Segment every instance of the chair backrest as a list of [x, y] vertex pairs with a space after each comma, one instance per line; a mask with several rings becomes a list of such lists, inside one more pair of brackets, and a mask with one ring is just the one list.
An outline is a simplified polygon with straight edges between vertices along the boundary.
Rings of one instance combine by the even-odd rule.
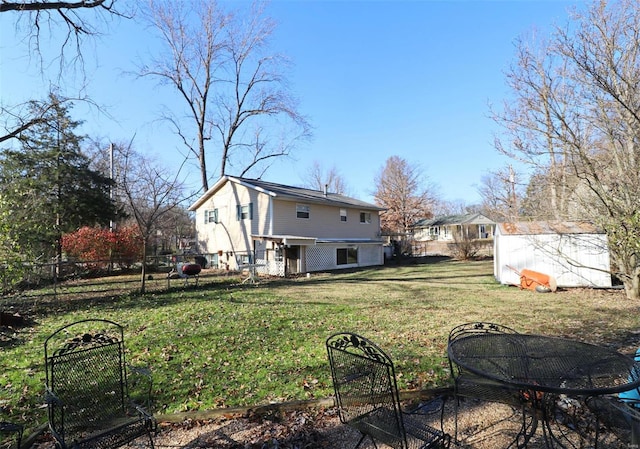
[[450, 331], [449, 338], [450, 342], [458, 338], [471, 335], [484, 334], [490, 333], [497, 334], [518, 334], [518, 332], [511, 328], [501, 325], [489, 322], [470, 322], [472, 323], [467, 323], [457, 326]]
[[[619, 398], [623, 401], [636, 408], [640, 408], [640, 387], [634, 389], [619, 393]], [[635, 354], [634, 360], [636, 362], [629, 375], [628, 380], [631, 382], [635, 382], [640, 376], [640, 349], [638, 349]]]
[[[489, 322], [473, 322], [467, 323], [455, 327], [450, 331], [448, 339], [449, 344], [455, 340], [473, 335], [486, 334], [518, 334], [518, 332], [511, 328], [501, 325]], [[451, 359], [449, 359], [451, 374], [455, 377], [459, 374], [461, 368], [452, 364]]]
[[76, 322], [62, 327], [47, 338], [44, 345], [46, 374], [46, 386], [53, 399], [49, 401], [49, 425], [56, 438], [67, 443], [79, 439], [84, 435], [100, 428], [107, 422], [113, 421], [115, 417], [124, 416], [128, 402], [124, 340], [122, 326], [107, 320], [90, 319]]
[[407, 444], [393, 363], [388, 355], [368, 339], [353, 333], [337, 333], [328, 338], [326, 343], [337, 405], [341, 422], [351, 426], [368, 435], [392, 447], [400, 449], [406, 448]]

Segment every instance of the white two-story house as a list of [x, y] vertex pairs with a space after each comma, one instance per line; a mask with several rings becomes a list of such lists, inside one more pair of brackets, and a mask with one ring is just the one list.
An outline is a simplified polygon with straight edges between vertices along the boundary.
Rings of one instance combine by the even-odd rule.
[[379, 214], [383, 209], [375, 205], [338, 194], [284, 185], [258, 180], [224, 176], [188, 209], [195, 212], [198, 250], [208, 258], [211, 266], [234, 269], [250, 266], [258, 272], [274, 275], [285, 275], [383, 264], [383, 242], [380, 236], [380, 223]]

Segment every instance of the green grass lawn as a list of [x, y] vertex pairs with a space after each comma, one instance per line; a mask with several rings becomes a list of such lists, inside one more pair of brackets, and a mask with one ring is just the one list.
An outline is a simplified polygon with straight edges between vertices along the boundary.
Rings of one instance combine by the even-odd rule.
[[82, 318], [106, 318], [124, 325], [130, 364], [148, 366], [153, 370], [155, 409], [157, 414], [327, 397], [333, 394], [324, 342], [331, 333], [345, 330], [358, 332], [378, 343], [395, 361], [400, 389], [421, 389], [448, 384], [449, 378], [446, 346], [449, 329], [467, 321], [494, 321], [522, 331], [567, 336], [623, 348], [635, 339], [639, 323], [638, 304], [625, 299], [623, 292], [579, 289], [540, 294], [497, 284], [492, 275], [492, 261], [462, 262], [435, 260], [430, 263], [379, 267], [339, 273], [315, 274], [308, 278], [264, 281], [256, 285], [241, 285], [237, 276], [202, 276], [199, 287], [185, 287], [178, 281], [168, 290], [164, 280], [151, 281], [146, 296], [123, 293], [124, 287], [114, 288], [116, 278], [99, 287], [94, 282], [73, 282], [58, 288], [56, 297], [48, 290], [32, 291], [17, 300], [4, 297], [0, 309], [13, 305], [28, 315], [30, 325], [14, 329], [2, 328], [0, 363], [0, 402], [3, 418], [21, 419], [30, 429], [46, 421], [46, 410], [42, 407], [44, 378], [43, 359], [43, 339], [60, 326]]

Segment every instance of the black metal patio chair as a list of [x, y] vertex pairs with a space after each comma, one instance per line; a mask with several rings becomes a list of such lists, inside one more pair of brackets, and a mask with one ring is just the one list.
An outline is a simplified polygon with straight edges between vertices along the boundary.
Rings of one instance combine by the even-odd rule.
[[16, 448], [20, 449], [23, 433], [23, 426], [20, 424], [4, 421], [0, 421], [0, 448], [8, 448], [12, 447], [14, 442]]
[[[388, 355], [368, 339], [353, 333], [337, 333], [328, 338], [326, 344], [331, 369], [336, 401], [341, 422], [359, 431], [362, 435], [355, 448], [360, 446], [366, 437], [370, 438], [375, 446], [377, 441], [397, 449], [449, 448], [451, 437], [442, 430], [443, 398], [437, 398], [422, 405], [416, 410], [408, 413], [401, 408], [393, 363]], [[433, 421], [440, 420], [440, 430], [433, 426]]]
[[640, 403], [635, 404], [620, 400], [616, 397], [600, 397], [591, 397], [586, 400], [587, 405], [596, 415], [598, 422], [603, 428], [597, 427], [598, 434], [596, 440], [599, 438], [599, 434], [604, 430], [611, 432], [625, 447], [640, 447], [640, 407]]
[[[450, 371], [454, 382], [454, 395], [455, 399], [454, 410], [455, 418], [454, 438], [457, 442], [459, 408], [461, 398], [477, 399], [482, 401], [502, 403], [519, 410], [522, 414], [522, 430], [518, 436], [525, 438], [524, 446], [537, 426], [536, 415], [527, 414], [525, 406], [527, 400], [532, 399], [527, 395], [536, 393], [522, 391], [499, 382], [495, 382], [471, 372], [456, 364], [449, 358]], [[448, 345], [460, 338], [478, 336], [483, 334], [498, 333], [517, 334], [518, 332], [506, 326], [488, 322], [474, 322], [462, 324], [454, 328], [449, 332]]]
[[[147, 436], [153, 449], [153, 434], [157, 428], [157, 422], [144, 406], [149, 406], [151, 387], [151, 377], [142, 370], [132, 370], [126, 365], [123, 327], [109, 320], [89, 319], [72, 323], [62, 327], [48, 337], [44, 345], [46, 376], [46, 399], [48, 410], [49, 427], [58, 448], [94, 448], [103, 449], [120, 447], [142, 436]], [[142, 381], [138, 385], [145, 385], [142, 390], [130, 394], [128, 376], [130, 369], [132, 375], [141, 376]], [[132, 396], [140, 399], [137, 403], [131, 400]]]
[[[640, 447], [640, 388], [636, 388], [616, 395], [594, 396], [586, 399], [586, 403], [589, 408], [596, 416], [597, 421], [604, 426], [604, 428], [611, 432], [623, 443], [629, 447]], [[640, 349], [635, 354], [635, 364], [629, 377], [634, 380], [640, 378]], [[600, 431], [600, 426], [597, 426], [595, 430]]]

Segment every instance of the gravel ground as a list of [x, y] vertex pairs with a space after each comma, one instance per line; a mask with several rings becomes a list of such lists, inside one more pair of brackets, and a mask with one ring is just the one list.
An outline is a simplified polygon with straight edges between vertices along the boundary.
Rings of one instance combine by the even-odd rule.
[[[340, 423], [334, 408], [313, 411], [292, 411], [279, 416], [228, 417], [205, 422], [187, 422], [161, 425], [160, 431], [154, 440], [157, 449], [170, 448], [190, 449], [203, 448], [238, 449], [340, 449], [355, 447], [360, 435], [355, 431]], [[466, 449], [487, 449], [506, 448], [513, 442], [521, 427], [522, 413], [506, 405], [465, 400], [461, 405], [458, 423], [458, 447]], [[553, 429], [556, 434], [564, 434], [576, 447], [585, 448], [593, 447], [592, 442], [582, 442], [576, 438], [576, 434], [564, 426], [558, 425]], [[448, 400], [445, 409], [444, 428], [447, 433], [454, 434], [454, 400]], [[621, 443], [605, 433], [598, 442], [598, 447], [605, 449], [620, 449]], [[546, 447], [540, 424], [527, 448], [540, 449]], [[54, 447], [51, 441], [41, 441], [33, 445], [31, 449], [50, 449]], [[374, 447], [368, 439], [361, 447], [368, 449]], [[140, 440], [138, 445], [133, 444], [129, 447], [139, 447], [146, 441]], [[439, 427], [439, 415], [433, 424]], [[389, 446], [377, 445], [381, 449]]]

